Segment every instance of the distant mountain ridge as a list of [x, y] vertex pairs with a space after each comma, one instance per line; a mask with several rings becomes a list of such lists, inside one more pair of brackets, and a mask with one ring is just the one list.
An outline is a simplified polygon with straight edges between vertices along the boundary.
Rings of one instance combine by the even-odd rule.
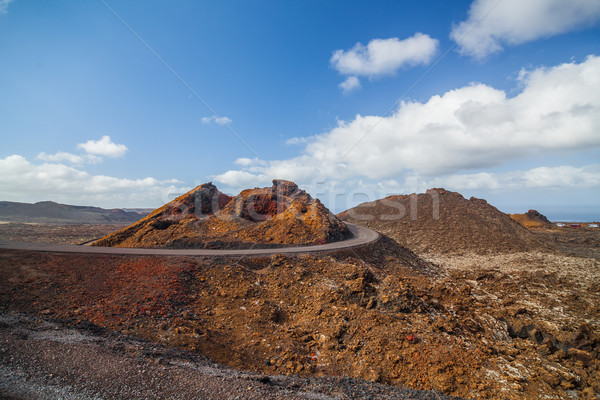
[[0, 201], [0, 221], [36, 223], [93, 224], [129, 224], [137, 221], [141, 219], [147, 214], [143, 210], [139, 212], [129, 210], [127, 211], [120, 209], [105, 209], [97, 207], [87, 206], [79, 206], [67, 205], [49, 201], [38, 202], [33, 204], [16, 202]]

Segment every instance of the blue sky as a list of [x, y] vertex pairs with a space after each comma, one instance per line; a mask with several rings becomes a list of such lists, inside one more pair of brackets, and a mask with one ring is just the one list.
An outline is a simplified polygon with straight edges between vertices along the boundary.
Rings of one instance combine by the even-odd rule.
[[335, 2], [193, 1], [47, 1], [0, 0], [0, 200], [35, 202], [43, 200], [108, 207], [156, 207], [199, 184], [210, 181], [233, 195], [243, 188], [269, 185], [272, 178], [292, 179], [336, 211], [390, 194], [418, 192], [436, 186], [483, 198], [507, 213], [535, 208], [555, 219], [567, 218], [600, 219], [600, 6], [597, 0], [553, 0], [525, 2], [516, 0]]

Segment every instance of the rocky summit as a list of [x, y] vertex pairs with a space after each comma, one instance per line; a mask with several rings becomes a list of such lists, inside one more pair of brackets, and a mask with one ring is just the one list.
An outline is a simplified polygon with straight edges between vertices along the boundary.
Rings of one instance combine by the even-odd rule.
[[531, 229], [536, 229], [551, 228], [552, 224], [547, 218], [547, 217], [540, 213], [536, 210], [530, 209], [527, 213], [521, 214], [509, 214], [510, 217], [522, 225], [526, 228]]
[[239, 195], [232, 197], [222, 193], [211, 182], [201, 185], [149, 214], [146, 218], [124, 229], [108, 235], [93, 244], [97, 246], [166, 248], [242, 248], [290, 245], [320, 244], [344, 239], [351, 236], [348, 227], [326, 208], [318, 199], [314, 199], [292, 181], [274, 180], [271, 187], [244, 190]]

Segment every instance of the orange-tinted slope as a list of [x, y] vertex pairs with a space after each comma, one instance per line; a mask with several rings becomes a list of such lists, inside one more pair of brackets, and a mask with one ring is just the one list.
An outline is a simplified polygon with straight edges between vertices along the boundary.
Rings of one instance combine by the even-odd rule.
[[542, 214], [535, 210], [530, 210], [524, 214], [509, 214], [510, 217], [522, 225], [526, 228], [530, 229], [549, 228], [552, 226], [551, 222]]
[[127, 247], [203, 248], [221, 248], [252, 247], [258, 245], [285, 245], [316, 244], [342, 240], [350, 235], [349, 228], [318, 201], [297, 187], [296, 183], [274, 179], [272, 187], [250, 189], [242, 191], [238, 196], [232, 197], [223, 194], [211, 183], [204, 184], [156, 210], [142, 220], [120, 231], [106, 236], [94, 244], [100, 246]]

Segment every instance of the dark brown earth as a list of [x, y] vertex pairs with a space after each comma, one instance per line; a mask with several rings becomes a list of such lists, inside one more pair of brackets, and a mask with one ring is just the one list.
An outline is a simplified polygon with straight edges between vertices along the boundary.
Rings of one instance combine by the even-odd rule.
[[7, 241], [16, 241], [61, 244], [77, 245], [96, 240], [110, 233], [123, 228], [123, 224], [60, 224], [26, 223], [10, 222], [8, 223], [0, 223], [0, 240]]
[[245, 399], [351, 399], [360, 398], [437, 400], [450, 398], [439, 393], [421, 392], [347, 378], [306, 378], [257, 374], [230, 369], [215, 363], [196, 353], [180, 350], [116, 333], [87, 322], [75, 323], [0, 311], [0, 398], [9, 400], [24, 399], [127, 399]]
[[[237, 369], [273, 375], [281, 374], [305, 377], [349, 377], [416, 389], [433, 389], [464, 398], [487, 399], [596, 399], [600, 391], [600, 272], [597, 255], [600, 232], [592, 229], [564, 229], [551, 232], [527, 231], [534, 247], [526, 251], [506, 245], [505, 251], [485, 252], [478, 248], [436, 252], [429, 247], [418, 256], [385, 237], [367, 247], [311, 256], [229, 259], [225, 258], [70, 255], [9, 250], [0, 250], [0, 303], [8, 313], [14, 311], [80, 323], [93, 324], [128, 335], [207, 356], [213, 360]], [[490, 208], [481, 208], [482, 202], [457, 198], [445, 205], [457, 204], [456, 212], [484, 224]], [[366, 398], [384, 398], [384, 392], [364, 392], [355, 396]], [[436, 238], [444, 246], [452, 243], [452, 236]], [[494, 224], [490, 226], [489, 244], [494, 242]], [[443, 229], [438, 234], [452, 234], [455, 230]], [[400, 236], [390, 225], [388, 231]]]
[[527, 251], [549, 248], [547, 244], [518, 223], [482, 199], [472, 198], [467, 200], [461, 194], [443, 189], [430, 189], [426, 193], [394, 196], [372, 202], [365, 203], [339, 214], [340, 219], [368, 227], [389, 236], [402, 245], [418, 253], [431, 252], [449, 254], [458, 254], [469, 252], [488, 254], [500, 252]]
[[545, 240], [562, 253], [576, 257], [589, 258], [593, 258], [600, 262], [600, 234], [599, 229], [595, 228], [586, 229], [584, 228], [566, 228], [562, 229], [557, 229], [539, 230], [534, 233]]
[[564, 254], [586, 258], [593, 258], [600, 261], [600, 233], [598, 228], [589, 228], [590, 223], [575, 223], [580, 227], [571, 227], [571, 223], [566, 222], [562, 227], [552, 223], [544, 216], [535, 210], [530, 210], [524, 214], [509, 214], [511, 218], [517, 221], [532, 232], [539, 238], [545, 241], [553, 248]]
[[230, 367], [270, 374], [292, 374], [302, 376], [346, 376], [417, 389], [434, 389], [465, 398], [536, 399], [541, 393], [571, 399], [598, 390], [598, 322], [600, 317], [597, 263], [555, 255], [528, 255], [521, 253], [495, 258], [487, 255], [446, 258], [444, 269], [427, 264], [386, 242], [351, 256], [332, 256], [233, 260], [220, 259], [67, 255], [1, 251], [0, 263], [5, 279], [0, 285], [0, 303], [5, 309], [76, 321], [87, 321], [125, 334], [203, 354]]
[[[87, 321], [132, 335], [198, 352], [230, 366], [273, 374], [284, 373], [305, 376], [333, 376], [364, 377], [373, 381], [390, 382], [390, 372], [398, 379], [411, 379], [406, 384], [413, 387], [422, 382], [431, 387], [429, 372], [417, 366], [434, 357], [435, 361], [445, 358], [461, 361], [465, 357], [453, 353], [442, 356], [428, 351], [420, 352], [427, 337], [402, 328], [404, 319], [393, 318], [399, 306], [402, 316], [414, 308], [425, 316], [428, 312], [407, 286], [403, 289], [390, 277], [386, 282], [386, 293], [380, 300], [373, 285], [394, 271], [401, 272], [409, 281], [426, 279], [436, 270], [405, 250], [385, 242], [365, 251], [370, 260], [387, 264], [386, 270], [376, 270], [358, 259], [342, 262], [328, 257], [270, 258], [238, 261], [148, 257], [73, 256], [18, 252], [2, 253], [3, 274], [7, 279], [1, 286], [0, 304], [10, 310], [19, 310], [54, 317]], [[403, 350], [410, 354], [410, 365], [401, 367], [400, 353], [394, 358], [384, 357]], [[395, 337], [383, 339], [390, 326], [397, 326]]]
[[274, 179], [272, 187], [245, 190], [235, 197], [226, 196], [210, 183], [198, 187], [153, 212], [142, 220], [122, 230], [109, 235], [93, 244], [99, 246], [121, 247], [178, 248], [244, 248], [269, 245], [321, 244], [341, 240], [350, 236], [347, 226], [318, 201], [292, 182]]

